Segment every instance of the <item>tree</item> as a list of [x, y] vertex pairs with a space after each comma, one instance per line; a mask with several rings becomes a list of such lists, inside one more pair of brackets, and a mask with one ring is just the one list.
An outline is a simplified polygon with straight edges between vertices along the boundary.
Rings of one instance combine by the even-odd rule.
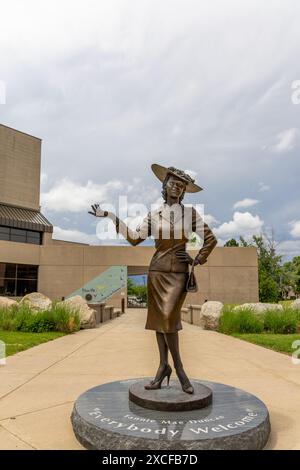
[[296, 296], [300, 296], [300, 256], [294, 257], [292, 261], [287, 262], [282, 265], [282, 257], [276, 253], [276, 243], [274, 240], [274, 232], [273, 229], [271, 238], [264, 234], [258, 235], [253, 235], [249, 242], [244, 237], [240, 236], [238, 242], [234, 239], [228, 240], [224, 246], [239, 247], [247, 247], [251, 246], [257, 248], [258, 258], [259, 295], [260, 302], [278, 302], [278, 300], [287, 298], [292, 290]]
[[300, 256], [295, 256], [292, 260], [285, 263], [282, 268], [282, 276], [284, 280], [285, 285], [285, 289], [283, 293], [283, 296], [285, 299], [291, 290], [298, 297], [300, 293]]
[[127, 294], [130, 295], [136, 295], [135, 287], [136, 287], [132, 279], [128, 277], [127, 280]]
[[136, 286], [137, 294], [137, 296], [142, 302], [147, 303], [147, 286], [141, 285], [140, 286]]
[[295, 293], [298, 297], [300, 294], [300, 256], [298, 256], [293, 258], [293, 262], [295, 267], [296, 280], [295, 285]]
[[239, 247], [239, 243], [233, 238], [229, 240], [224, 244], [224, 247]]
[[130, 295], [136, 296], [137, 298], [142, 300], [143, 302], [147, 302], [147, 286], [145, 285], [135, 285], [132, 279], [128, 277], [127, 280], [127, 294]]
[[281, 264], [282, 256], [276, 254], [276, 244], [273, 237], [273, 232], [271, 239], [265, 235], [252, 235], [252, 239], [249, 243], [242, 237], [240, 237], [240, 242], [242, 247], [253, 246], [257, 249], [258, 257], [259, 296], [261, 302], [278, 302], [282, 295], [282, 268]]

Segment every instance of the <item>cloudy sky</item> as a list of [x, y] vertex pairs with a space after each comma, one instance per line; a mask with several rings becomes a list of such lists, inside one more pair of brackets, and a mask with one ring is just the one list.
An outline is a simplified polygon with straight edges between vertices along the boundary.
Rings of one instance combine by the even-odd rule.
[[161, 185], [151, 172], [150, 165], [154, 162], [191, 171], [205, 191], [185, 198], [186, 203], [204, 204], [206, 218], [221, 244], [230, 238], [274, 231], [279, 251], [287, 257], [300, 254], [300, 156], [300, 2], [296, 0], [272, 0], [265, 2], [254, 0], [51, 0], [1, 1], [0, 50], [1, 54], [0, 75], [0, 122], [42, 138], [42, 210], [54, 225], [56, 238], [101, 244], [95, 235], [96, 220], [87, 214], [88, 206], [95, 201], [116, 204], [119, 195], [126, 196], [132, 207], [159, 202]]

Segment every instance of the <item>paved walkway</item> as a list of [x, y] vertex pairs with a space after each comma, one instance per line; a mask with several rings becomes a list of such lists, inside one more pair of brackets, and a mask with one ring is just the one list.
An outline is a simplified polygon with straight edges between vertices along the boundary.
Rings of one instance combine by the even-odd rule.
[[[0, 367], [0, 449], [82, 449], [73, 434], [70, 418], [74, 400], [87, 389], [105, 382], [143, 376], [152, 376], [156, 371], [158, 360], [154, 332], [144, 329], [146, 311], [131, 309], [124, 315], [93, 330], [85, 330], [30, 349], [8, 358], [6, 366]], [[293, 365], [289, 357], [215, 332], [204, 331], [195, 326], [184, 323], [180, 337], [183, 362], [189, 376], [223, 383], [242, 388], [258, 396], [269, 407], [272, 429], [272, 435], [267, 446], [268, 449], [300, 449], [300, 366]]]

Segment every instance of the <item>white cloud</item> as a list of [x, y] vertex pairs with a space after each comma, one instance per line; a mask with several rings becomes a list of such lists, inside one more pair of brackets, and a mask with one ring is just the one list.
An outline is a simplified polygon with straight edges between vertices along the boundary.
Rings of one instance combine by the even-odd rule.
[[296, 256], [300, 256], [300, 240], [286, 240], [278, 244], [277, 249], [278, 253], [282, 255], [286, 256], [289, 258]]
[[204, 212], [203, 218], [204, 222], [208, 224], [209, 225], [213, 225], [219, 223], [219, 222], [214, 216], [210, 214], [205, 214]]
[[[100, 203], [104, 209], [113, 210], [118, 210], [123, 208], [121, 207], [113, 208], [107, 207], [117, 195], [122, 198], [124, 196], [127, 201], [127, 195], [130, 195], [131, 201], [128, 203], [128, 207], [133, 213], [136, 205], [137, 206], [152, 202], [152, 198], [157, 197], [159, 191], [144, 184], [141, 180], [134, 178], [133, 183], [124, 182], [116, 179], [107, 182], [101, 185], [96, 184], [89, 180], [86, 184], [76, 183], [67, 178], [56, 182], [54, 186], [47, 192], [41, 193], [41, 204], [43, 209], [55, 212], [69, 212], [76, 213], [89, 210], [92, 203]], [[136, 202], [131, 203], [132, 199]], [[144, 201], [141, 203], [138, 201]]]
[[293, 221], [292, 223], [291, 221], [292, 228], [290, 232], [291, 235], [295, 238], [300, 238], [300, 221]]
[[73, 242], [82, 243], [90, 245], [128, 245], [128, 242], [122, 237], [116, 235], [115, 228], [111, 229], [111, 238], [107, 237], [107, 233], [103, 231], [103, 227], [100, 227], [101, 224], [97, 224], [96, 227], [95, 234], [88, 234], [79, 230], [73, 229], [64, 229], [58, 226], [53, 226], [53, 239], [61, 241], [66, 241]]
[[178, 136], [182, 134], [183, 130], [182, 131], [182, 126], [179, 124], [174, 124], [171, 130], [171, 135], [176, 136]]
[[66, 241], [77, 242], [89, 244], [95, 244], [97, 243], [97, 239], [96, 234], [94, 235], [87, 234], [78, 230], [66, 229], [61, 228], [57, 226], [53, 226], [53, 239], [61, 240]]
[[0, 105], [5, 105], [6, 103], [6, 83], [2, 80], [0, 80]]
[[262, 182], [259, 182], [259, 191], [262, 192], [268, 191], [272, 188], [270, 186]]
[[41, 177], [40, 182], [41, 180], [41, 185], [45, 185], [47, 183], [48, 177], [46, 173], [41, 173]]
[[[42, 189], [42, 200], [52, 210], [51, 218], [57, 226], [66, 224], [55, 212], [70, 211], [72, 222], [76, 211], [87, 210], [90, 203], [121, 192], [137, 202], [152, 201], [158, 197], [161, 188], [157, 179], [155, 183], [149, 165], [154, 162], [190, 169], [198, 174], [199, 184], [208, 190], [192, 198], [202, 201], [202, 195], [211, 212], [218, 213], [219, 220], [231, 220], [231, 204], [248, 194], [258, 198], [260, 193], [245, 192], [252, 188], [266, 191], [271, 188], [259, 180], [271, 182], [274, 195], [263, 209], [268, 212], [261, 216], [268, 224], [276, 211], [279, 225], [286, 216], [285, 208], [289, 206], [288, 220], [298, 219], [297, 205], [299, 184], [300, 160], [295, 158], [283, 168], [261, 150], [261, 142], [268, 142], [268, 151], [283, 152], [296, 146], [299, 106], [290, 105], [291, 83], [300, 76], [300, 61], [294, 60], [299, 54], [300, 32], [299, 23], [300, 3], [295, 0], [273, 0], [272, 7], [258, 0], [213, 0], [209, 1], [189, 0], [106, 0], [85, 0], [84, 9], [82, 0], [2, 1], [0, 37], [1, 73], [8, 85], [7, 104], [1, 107], [1, 122], [42, 138], [42, 168], [49, 177]], [[105, 188], [105, 183], [116, 178], [128, 182], [119, 189]], [[68, 185], [69, 190], [54, 182], [66, 176], [76, 183]], [[81, 231], [89, 232], [90, 218], [82, 218]], [[238, 196], [231, 197], [237, 185], [241, 188]], [[135, 183], [132, 174], [140, 175], [142, 181]], [[87, 188], [87, 180], [93, 181]]]
[[98, 185], [89, 180], [85, 185], [78, 183], [76, 183], [66, 178], [59, 181], [47, 192], [41, 194], [41, 206], [47, 210], [58, 212], [64, 212], [66, 211], [75, 213], [83, 211], [88, 209], [92, 203], [99, 202], [105, 200], [110, 190], [114, 189], [118, 190], [122, 188], [122, 183], [118, 180], [110, 181], [102, 185]]
[[253, 199], [247, 198], [244, 199], [239, 201], [234, 204], [233, 208], [235, 209], [239, 209], [251, 207], [255, 205], [261, 201]]
[[264, 222], [258, 215], [253, 215], [248, 212], [240, 213], [242, 212], [234, 212], [233, 218], [230, 222], [226, 222], [222, 224], [218, 227], [214, 229], [214, 233], [221, 238], [226, 238], [244, 236], [250, 236], [261, 233]]
[[277, 142], [273, 147], [272, 145], [271, 150], [277, 153], [282, 153], [287, 152], [294, 149], [297, 143], [299, 138], [300, 132], [297, 128], [291, 128], [282, 132], [277, 135]]

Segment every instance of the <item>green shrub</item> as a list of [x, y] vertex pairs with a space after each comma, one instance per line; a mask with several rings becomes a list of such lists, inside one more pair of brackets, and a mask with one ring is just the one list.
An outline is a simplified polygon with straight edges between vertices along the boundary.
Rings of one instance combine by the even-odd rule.
[[64, 306], [62, 304], [56, 303], [52, 309], [53, 314], [56, 327], [56, 331], [67, 332], [69, 333], [80, 330], [80, 319], [79, 312], [74, 310], [70, 311]]
[[296, 333], [297, 329], [297, 315], [296, 311], [292, 311], [292, 309], [287, 308], [282, 311], [275, 310], [271, 310], [267, 311], [264, 315], [264, 327], [265, 331], [272, 333], [281, 334], [289, 334]]
[[300, 331], [300, 309], [292, 309], [289, 305], [285, 305], [283, 311], [275, 310], [269, 310], [262, 314], [256, 314], [250, 309], [242, 309], [238, 311], [233, 311], [232, 305], [228, 305], [223, 308], [223, 313], [220, 319], [219, 331], [226, 334], [241, 333], [260, 333], [264, 331], [267, 333], [282, 334], [292, 334]]
[[255, 315], [251, 309], [246, 309], [234, 311], [229, 307], [225, 307], [222, 314], [220, 318], [219, 331], [223, 333], [229, 334], [234, 333], [261, 333], [264, 328], [263, 320], [259, 316]]
[[25, 304], [20, 304], [18, 309], [15, 309], [15, 328], [17, 331], [30, 332], [38, 332], [38, 333], [50, 331], [55, 331], [55, 324], [53, 315], [51, 311], [32, 312], [29, 306]]
[[297, 328], [297, 329], [300, 333], [300, 308], [296, 309], [285, 308], [287, 309], [285, 310], [292, 310], [294, 314], [296, 320]]
[[19, 318], [17, 324], [17, 330], [25, 332], [33, 332], [40, 333], [44, 332], [55, 331], [55, 324], [54, 320], [53, 315], [50, 311], [43, 311], [45, 312], [40, 312]]
[[4, 330], [28, 332], [36, 332], [38, 333], [56, 331], [67, 333], [70, 333], [79, 330], [80, 326], [80, 320], [79, 313], [70, 311], [64, 306], [56, 302], [50, 310], [41, 312], [32, 312], [28, 305], [24, 304], [15, 305], [9, 308], [0, 308], [0, 329]]
[[22, 305], [21, 303], [19, 309], [19, 310], [15, 308], [13, 309], [14, 317], [14, 330], [19, 331], [28, 331], [27, 327], [30, 323], [33, 316], [34, 315], [26, 304]]
[[15, 326], [14, 316], [13, 313], [10, 308], [5, 307], [1, 307], [3, 308], [0, 308], [0, 329], [5, 330], [11, 331], [14, 330]]

